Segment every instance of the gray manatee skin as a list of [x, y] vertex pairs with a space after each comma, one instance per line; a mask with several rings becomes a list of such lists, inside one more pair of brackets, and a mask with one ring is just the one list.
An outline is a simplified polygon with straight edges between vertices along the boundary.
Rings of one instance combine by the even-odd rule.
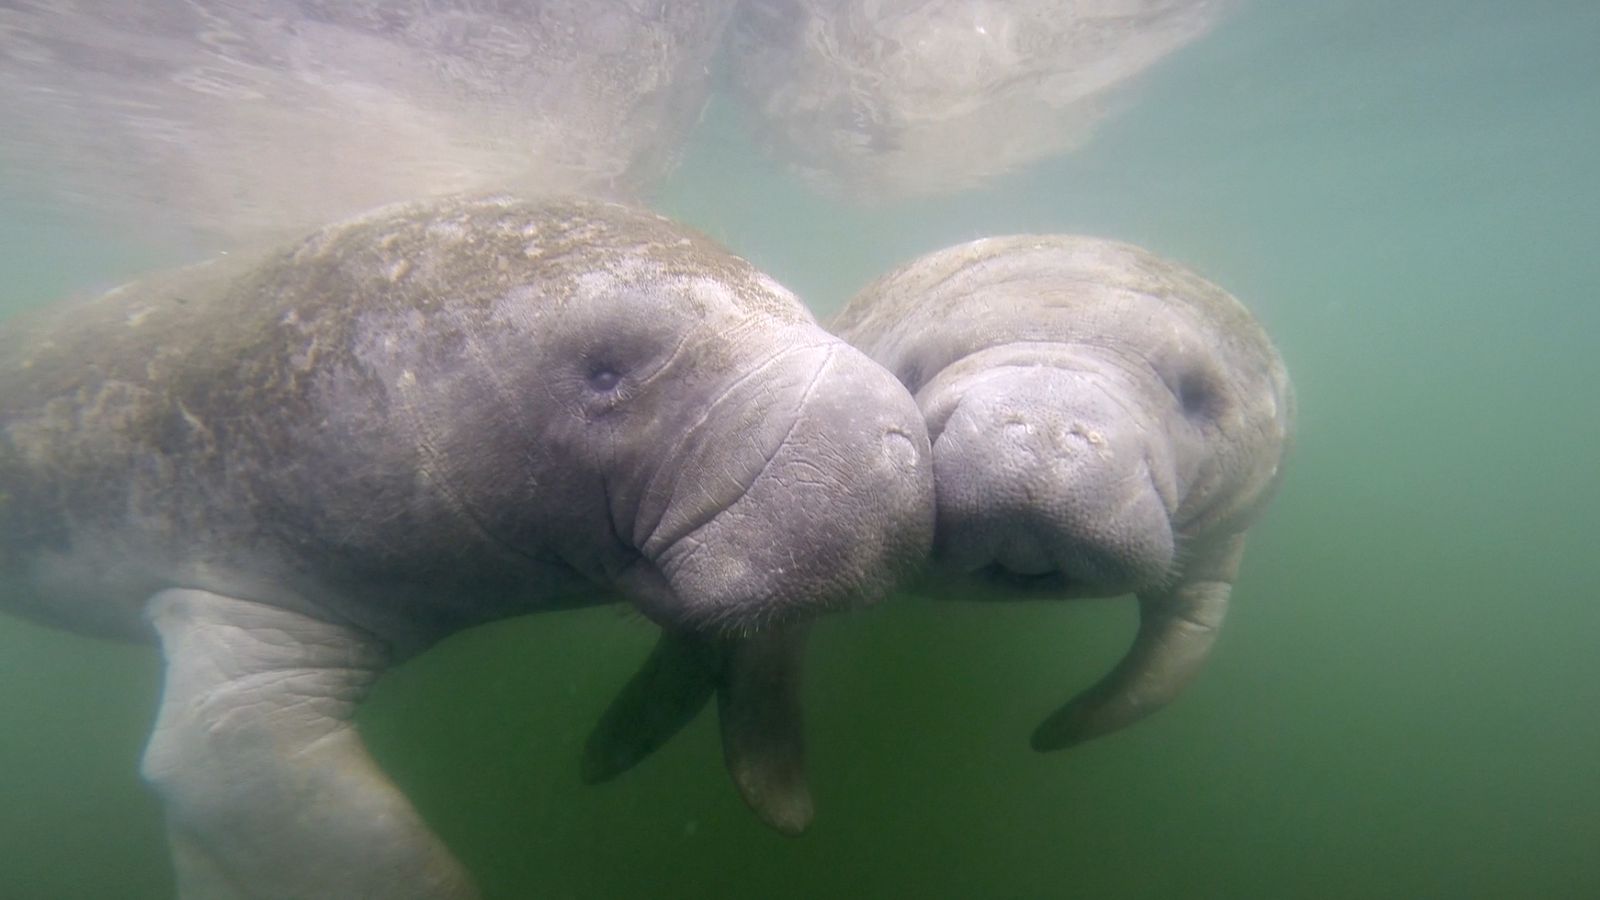
[[470, 191], [638, 197], [672, 167], [709, 94], [709, 69], [737, 0], [247, 0], [225, 3], [185, 3], [172, 0], [24, 0], [0, 7], [0, 163], [58, 204], [66, 200], [116, 224], [175, 230], [170, 240], [224, 247], [288, 238], [379, 204]]
[[733, 637], [877, 599], [927, 556], [934, 512], [928, 439], [914, 403], [888, 372], [819, 327], [789, 291], [703, 237], [655, 215], [608, 203], [489, 197], [440, 200], [378, 210], [256, 259], [204, 263], [5, 324], [0, 353], [0, 607], [80, 631], [160, 642], [168, 665], [162, 705], [142, 769], [166, 802], [182, 897], [471, 897], [470, 880], [364, 752], [349, 717], [380, 669], [462, 628], [508, 616], [625, 599], [669, 629]]
[[729, 32], [731, 87], [745, 106], [759, 142], [828, 193], [856, 200], [890, 200], [963, 191], [1024, 165], [1070, 150], [1087, 141], [1112, 95], [1138, 75], [1209, 31], [1235, 0], [745, 0]]
[[[916, 593], [943, 599], [994, 600], [1138, 595], [1142, 624], [1132, 647], [1114, 671], [1044, 721], [1032, 738], [1036, 750], [1056, 750], [1127, 726], [1169, 702], [1197, 675], [1220, 630], [1248, 528], [1269, 502], [1280, 480], [1294, 413], [1294, 395], [1283, 363], [1261, 326], [1237, 300], [1192, 272], [1131, 245], [1087, 237], [1026, 235], [981, 240], [932, 253], [887, 274], [856, 296], [835, 318], [835, 331], [889, 369], [913, 392], [930, 429], [938, 510], [934, 553]], [[810, 812], [810, 799], [794, 761], [801, 758], [797, 700], [800, 632], [777, 632], [735, 669], [713, 658], [704, 675], [686, 675], [661, 661], [688, 658], [690, 637], [669, 635], [592, 734], [585, 764], [599, 780], [634, 764], [670, 736], [670, 730], [639, 712], [668, 696], [682, 706], [701, 680], [767, 714], [762, 741], [724, 742], [736, 777], [767, 771], [768, 822]], [[775, 710], [795, 710], [792, 721], [774, 723]]]

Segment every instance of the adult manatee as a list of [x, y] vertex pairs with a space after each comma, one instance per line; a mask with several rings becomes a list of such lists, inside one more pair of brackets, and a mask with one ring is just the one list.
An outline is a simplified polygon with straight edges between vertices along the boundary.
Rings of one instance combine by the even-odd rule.
[[334, 226], [255, 261], [215, 262], [151, 279], [5, 327], [0, 343], [0, 567], [6, 607], [74, 630], [159, 642], [167, 661], [163, 697], [142, 770], [165, 801], [181, 896], [186, 898], [468, 897], [470, 880], [364, 751], [350, 717], [380, 670], [458, 630], [506, 616], [626, 599], [668, 629], [737, 636], [877, 598], [928, 553], [934, 512], [927, 433], [909, 395], [886, 371], [817, 326], [793, 295], [701, 236], [656, 216], [605, 203], [474, 198], [390, 208]]
[[[852, 300], [836, 319], [836, 332], [892, 371], [915, 395], [932, 437], [938, 514], [932, 562], [919, 593], [958, 600], [1138, 595], [1142, 622], [1131, 649], [1110, 674], [1049, 717], [1032, 736], [1035, 749], [1054, 750], [1124, 727], [1171, 701], [1197, 674], [1217, 638], [1240, 562], [1246, 530], [1266, 506], [1280, 478], [1295, 403], [1282, 360], [1255, 318], [1233, 297], [1186, 269], [1125, 243], [1073, 236], [1018, 236], [982, 240], [932, 253], [881, 278]], [[658, 664], [641, 672], [590, 739], [589, 757], [632, 761], [665, 738], [641, 732], [649, 720], [635, 713], [659, 697], [683, 696], [688, 679]], [[740, 694], [764, 693], [763, 710], [795, 709], [793, 686], [798, 680], [798, 635], [765, 637], [763, 677], [743, 680]], [[800, 748], [793, 721], [765, 727], [768, 742]], [[669, 636], [657, 647], [656, 658], [684, 657], [691, 638]], [[789, 787], [790, 797], [803, 796], [804, 784]]]

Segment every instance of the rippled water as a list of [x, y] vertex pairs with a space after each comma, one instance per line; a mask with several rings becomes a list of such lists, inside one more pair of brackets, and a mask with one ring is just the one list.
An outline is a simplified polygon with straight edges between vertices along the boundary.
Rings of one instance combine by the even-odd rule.
[[[726, 241], [828, 313], [872, 277], [910, 256], [982, 234], [1073, 230], [1130, 240], [1187, 263], [1245, 300], [1273, 332], [1298, 383], [1299, 445], [1281, 499], [1254, 532], [1229, 624], [1208, 673], [1177, 705], [1130, 731], [1059, 755], [1033, 755], [1025, 737], [1042, 714], [1117, 658], [1134, 621], [1129, 602], [987, 606], [901, 602], [820, 625], [809, 662], [811, 769], [819, 814], [810, 834], [791, 841], [761, 829], [728, 786], [709, 716], [640, 768], [603, 789], [578, 785], [577, 751], [595, 716], [652, 643], [653, 627], [609, 610], [535, 617], [464, 634], [390, 674], [361, 718], [374, 753], [494, 897], [1305, 897], [1578, 898], [1600, 896], [1600, 578], [1592, 562], [1596, 540], [1600, 286], [1600, 6], [1585, 2], [1261, 2], [1150, 73], [1081, 150], [969, 194], [865, 210], [823, 199], [752, 151], [728, 102], [716, 101], [657, 205]], [[159, 807], [135, 775], [159, 686], [155, 654], [0, 619], [0, 897], [165, 897], [171, 889]], [[0, 301], [8, 311], [109, 282], [165, 260], [37, 204], [0, 210]]]

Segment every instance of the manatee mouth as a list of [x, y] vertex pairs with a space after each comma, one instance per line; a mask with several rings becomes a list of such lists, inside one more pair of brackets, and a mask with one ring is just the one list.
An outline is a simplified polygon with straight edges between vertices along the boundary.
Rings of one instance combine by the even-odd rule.
[[1076, 586], [1076, 582], [1060, 570], [1052, 570], [1040, 572], [1022, 572], [1013, 570], [998, 562], [992, 562], [971, 573], [976, 577], [990, 584], [1029, 593], [1044, 594], [1055, 594], [1069, 592]]
[[705, 624], [696, 620], [691, 614], [692, 608], [683, 602], [662, 571], [653, 562], [640, 555], [617, 573], [615, 579], [624, 596], [646, 617], [659, 626], [671, 630], [707, 630]]

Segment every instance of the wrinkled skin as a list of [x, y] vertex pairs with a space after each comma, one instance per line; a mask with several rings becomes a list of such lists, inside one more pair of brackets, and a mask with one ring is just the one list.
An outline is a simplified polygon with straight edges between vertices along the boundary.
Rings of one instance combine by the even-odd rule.
[[[1197, 676], [1219, 632], [1242, 553], [1245, 531], [1267, 505], [1279, 480], [1293, 420], [1294, 396], [1281, 360], [1260, 326], [1232, 296], [1180, 267], [1127, 244], [1070, 236], [1021, 236], [983, 240], [930, 254], [884, 277], [857, 296], [835, 321], [835, 331], [887, 367], [914, 393], [932, 437], [938, 513], [933, 559], [919, 592], [940, 598], [977, 600], [1138, 596], [1142, 623], [1131, 649], [1111, 673], [1050, 716], [1033, 735], [1033, 747], [1046, 752], [1124, 728], [1166, 704]], [[591, 739], [591, 746], [628, 759], [616, 746], [654, 747], [664, 737], [631, 733], [614, 725], [652, 696], [684, 694], [664, 670], [645, 669]], [[786, 685], [764, 709], [785, 709], [800, 675], [794, 669], [765, 683]], [[763, 654], [771, 665], [800, 655], [770, 636]], [[798, 755], [797, 725], [769, 731]], [[802, 783], [775, 804], [806, 802]]]
[[[0, 332], [0, 576], [5, 607], [73, 630], [160, 642], [167, 664], [163, 701], [142, 768], [165, 802], [183, 898], [471, 897], [469, 878], [365, 753], [350, 717], [382, 667], [466, 627], [514, 615], [627, 599], [665, 628], [763, 644], [762, 630], [876, 599], [925, 558], [932, 538], [933, 497], [927, 432], [909, 395], [886, 371], [817, 325], [791, 293], [702, 237], [657, 216], [606, 203], [479, 198], [389, 208], [334, 226], [261, 259], [213, 262], [123, 287], [90, 302], [61, 305]], [[726, 730], [740, 747], [737, 705]]]
[[853, 200], [880, 200], [948, 193], [971, 188], [1013, 169], [1076, 147], [1088, 139], [1110, 95], [1148, 68], [1208, 32], [1233, 0], [746, 0], [729, 31], [731, 87], [745, 106], [759, 142], [825, 191]]
[[466, 191], [508, 190], [527, 195], [578, 193], [637, 198], [672, 166], [709, 93], [708, 69], [736, 5], [735, 0], [236, 0], [225, 3], [188, 3], [175, 0], [23, 0], [0, 6], [0, 157], [16, 182], [44, 191], [54, 205], [76, 202], [114, 227], [136, 224], [147, 241], [153, 228], [178, 231], [162, 240], [223, 247], [289, 237], [379, 204]]

